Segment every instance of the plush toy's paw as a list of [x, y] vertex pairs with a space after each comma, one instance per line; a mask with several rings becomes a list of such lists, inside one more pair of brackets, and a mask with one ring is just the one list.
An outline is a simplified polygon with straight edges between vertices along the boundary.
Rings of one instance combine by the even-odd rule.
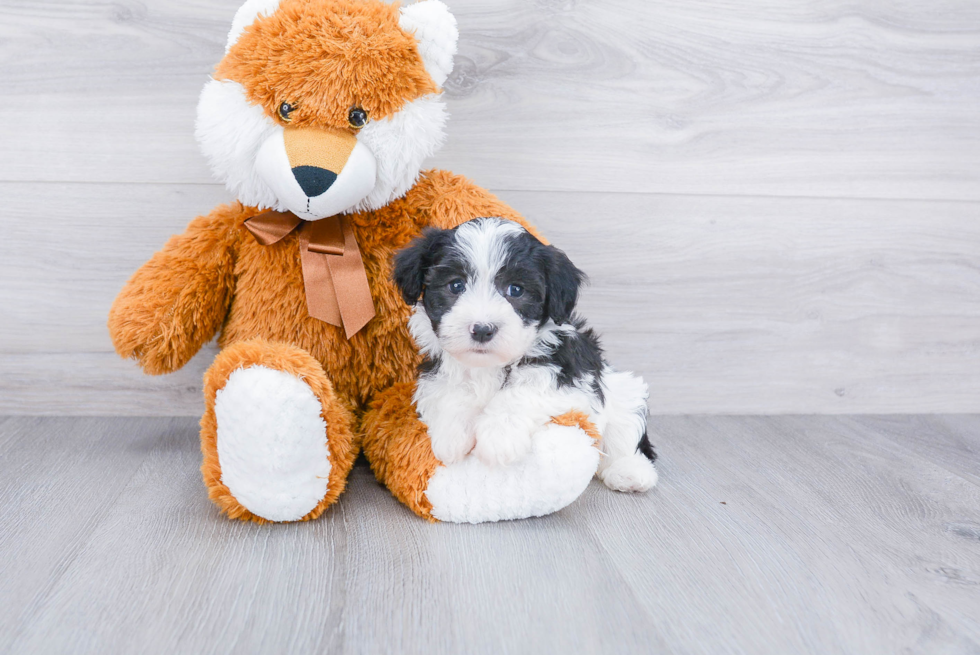
[[289, 346], [261, 341], [236, 343], [219, 355], [206, 377], [205, 387], [207, 411], [202, 421], [203, 474], [212, 499], [233, 518], [279, 521], [293, 521], [314, 518], [336, 499], [343, 487], [355, 454], [349, 427], [349, 414], [336, 399], [319, 365], [305, 351]]
[[475, 443], [474, 436], [467, 430], [467, 426], [463, 422], [454, 421], [446, 423], [433, 423], [428, 429], [433, 454], [444, 464], [453, 464], [463, 459], [473, 450]]
[[443, 521], [475, 523], [524, 518], [549, 514], [565, 507], [581, 495], [596, 471], [600, 455], [593, 439], [578, 427], [550, 424], [531, 437], [531, 448], [526, 457], [509, 466], [488, 466], [477, 457], [470, 457], [450, 466], [436, 467], [424, 494], [431, 505], [431, 516]]
[[222, 470], [222, 481], [241, 504], [254, 514], [272, 521], [292, 521], [301, 518], [313, 509], [326, 494], [330, 468], [325, 422], [321, 416], [320, 403], [311, 390], [303, 381], [287, 373], [261, 366], [236, 370], [217, 394], [215, 409], [218, 426], [217, 448]]
[[600, 471], [597, 475], [609, 489], [624, 492], [639, 492], [646, 491], [655, 486], [658, 480], [658, 474], [653, 463], [639, 452], [629, 456], [618, 459]]
[[518, 421], [508, 420], [504, 417], [482, 414], [475, 420], [475, 433], [476, 445], [472, 453], [488, 466], [505, 466], [518, 461], [530, 453], [532, 441], [531, 432], [525, 424]]

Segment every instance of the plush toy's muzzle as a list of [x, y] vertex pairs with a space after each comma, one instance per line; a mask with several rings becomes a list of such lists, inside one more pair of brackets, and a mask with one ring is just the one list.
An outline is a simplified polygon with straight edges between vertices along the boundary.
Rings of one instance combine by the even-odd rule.
[[275, 192], [281, 204], [298, 216], [306, 220], [315, 220], [338, 214], [357, 204], [375, 188], [377, 174], [376, 160], [372, 152], [349, 131], [311, 127], [286, 127], [274, 131], [262, 144], [256, 157], [256, 171]]

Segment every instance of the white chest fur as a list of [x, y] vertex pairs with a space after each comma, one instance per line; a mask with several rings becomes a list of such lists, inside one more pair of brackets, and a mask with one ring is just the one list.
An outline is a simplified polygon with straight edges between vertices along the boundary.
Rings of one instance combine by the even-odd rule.
[[416, 404], [421, 420], [427, 424], [434, 452], [439, 459], [447, 463], [460, 459], [472, 450], [475, 444], [474, 422], [502, 387], [506, 376], [506, 370], [497, 367], [479, 368], [464, 367], [449, 356], [443, 356], [437, 375], [425, 376], [419, 379], [415, 395]]

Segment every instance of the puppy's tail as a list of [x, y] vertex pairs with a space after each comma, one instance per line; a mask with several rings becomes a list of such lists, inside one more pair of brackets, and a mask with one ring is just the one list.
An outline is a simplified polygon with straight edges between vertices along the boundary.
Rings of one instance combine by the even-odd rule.
[[644, 456], [651, 462], [655, 462], [658, 456], [654, 449], [654, 447], [650, 442], [646, 429], [641, 437], [636, 450]]

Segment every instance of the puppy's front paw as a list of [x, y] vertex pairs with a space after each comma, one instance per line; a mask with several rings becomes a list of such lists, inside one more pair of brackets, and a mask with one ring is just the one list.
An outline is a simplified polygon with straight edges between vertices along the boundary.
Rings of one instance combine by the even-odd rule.
[[496, 417], [489, 417], [484, 415], [477, 419], [475, 429], [476, 446], [473, 451], [476, 456], [488, 466], [507, 465], [517, 461], [527, 455], [531, 448], [531, 433], [528, 427], [517, 421], [502, 420]]
[[446, 465], [452, 464], [461, 460], [474, 449], [475, 441], [474, 436], [466, 430], [466, 426], [460, 422], [454, 422], [447, 425], [434, 425], [429, 427], [429, 433], [432, 451], [436, 458]]

